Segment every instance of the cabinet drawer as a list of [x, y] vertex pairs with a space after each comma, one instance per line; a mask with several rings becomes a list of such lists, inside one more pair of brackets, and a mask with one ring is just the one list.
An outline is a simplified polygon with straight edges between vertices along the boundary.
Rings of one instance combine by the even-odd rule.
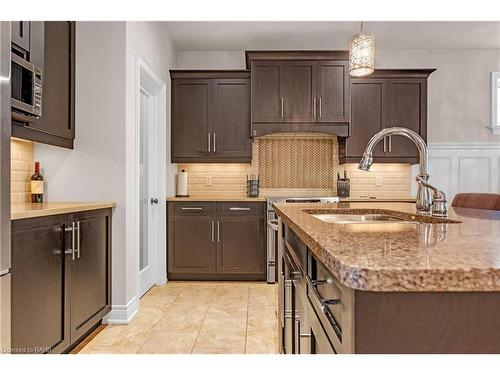
[[217, 214], [227, 216], [258, 215], [264, 215], [264, 202], [254, 202], [234, 201], [229, 202], [217, 202]]
[[189, 201], [184, 202], [175, 202], [169, 203], [169, 215], [193, 215], [202, 216], [213, 215], [215, 212], [215, 202], [205, 202]]

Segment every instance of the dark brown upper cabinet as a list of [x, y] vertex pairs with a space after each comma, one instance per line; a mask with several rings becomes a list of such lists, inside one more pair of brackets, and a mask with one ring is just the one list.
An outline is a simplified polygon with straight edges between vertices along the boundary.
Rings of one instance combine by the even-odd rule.
[[11, 21], [11, 33], [12, 43], [17, 47], [29, 53], [30, 47], [30, 21]]
[[[435, 69], [410, 69], [406, 70], [376, 70], [371, 76], [351, 79], [351, 132], [348, 138], [339, 138], [339, 157], [340, 163], [357, 163], [361, 158], [367, 144], [371, 137], [384, 128], [397, 126], [412, 129], [426, 140], [427, 136], [427, 78]], [[418, 150], [412, 142], [404, 137], [398, 136], [391, 136], [386, 138], [377, 145], [373, 154], [375, 162], [382, 163], [418, 163], [419, 159]]]
[[249, 72], [245, 71], [171, 71], [172, 87], [172, 162], [180, 163], [201, 162], [251, 162], [250, 112], [250, 87]]
[[251, 68], [252, 118], [252, 136], [258, 136], [278, 132], [302, 131], [311, 132], [319, 132], [347, 137], [349, 129], [349, 76], [347, 72], [347, 51], [300, 51], [246, 51], [247, 67]]
[[[40, 118], [31, 122], [25, 122], [16, 118], [12, 118], [12, 136], [37, 142], [49, 144], [67, 148], [73, 148], [75, 133], [75, 23], [67, 21], [48, 21], [43, 23], [43, 27], [37, 27], [36, 22], [30, 22], [30, 47], [29, 58], [31, 62], [43, 69], [43, 82], [42, 113]], [[42, 49], [43, 53], [38, 53], [36, 49]]]

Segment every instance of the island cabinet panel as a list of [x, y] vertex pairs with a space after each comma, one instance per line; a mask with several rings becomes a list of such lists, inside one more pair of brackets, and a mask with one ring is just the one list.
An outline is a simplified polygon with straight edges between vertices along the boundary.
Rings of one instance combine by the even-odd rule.
[[[351, 132], [348, 138], [339, 138], [339, 159], [341, 163], [350, 163], [359, 161], [370, 138], [382, 129], [392, 127], [404, 127], [413, 130], [425, 140], [427, 136], [427, 77], [433, 72], [432, 68], [424, 70], [376, 70], [371, 76], [352, 79], [350, 84], [351, 96]], [[388, 136], [376, 146], [373, 156], [375, 162], [388, 163], [418, 163], [419, 159], [418, 150], [410, 140], [401, 136]]]
[[178, 163], [202, 163], [206, 162], [223, 163], [229, 162], [242, 163], [249, 163], [251, 159], [250, 112], [250, 86], [249, 73], [245, 71], [170, 71], [172, 82], [172, 161]]
[[61, 353], [70, 343], [70, 333], [68, 309], [69, 303], [69, 294], [65, 286], [67, 282], [65, 271], [65, 229], [69, 223], [65, 215], [48, 218], [17, 221], [12, 221], [12, 273], [11, 340], [13, 353], [45, 353], [50, 352]]
[[106, 211], [94, 211], [89, 213], [75, 214], [73, 219], [76, 225], [77, 231], [75, 240], [76, 252], [74, 261], [70, 256], [66, 258], [69, 265], [71, 291], [71, 331], [73, 340], [80, 337], [96, 324], [96, 316], [98, 321], [104, 314], [108, 312], [111, 304], [110, 281], [111, 248], [110, 225], [110, 217]]
[[317, 64], [313, 61], [294, 61], [285, 63], [284, 119], [285, 122], [316, 122], [316, 102], [317, 80]]
[[32, 42], [30, 56], [30, 61], [43, 69], [43, 83], [42, 114], [39, 119], [27, 122], [26, 119], [13, 115], [12, 128], [12, 135], [20, 138], [72, 149], [75, 136], [75, 23], [67, 21], [46, 21], [39, 27], [37, 23], [31, 23], [31, 38]]
[[86, 336], [110, 310], [111, 292], [111, 209], [87, 211], [85, 214], [68, 214], [16, 220], [12, 221], [12, 318], [11, 323], [12, 345], [14, 352], [25, 353], [35, 352], [52, 353], [67, 352]]
[[264, 202], [255, 203], [251, 202], [168, 202], [167, 257], [168, 279], [197, 280], [264, 280], [266, 275], [265, 262], [265, 232]]
[[271, 123], [284, 122], [284, 107], [283, 109], [284, 91], [283, 78], [285, 69], [284, 64], [279, 61], [252, 61], [251, 68], [252, 73], [251, 84], [251, 94], [252, 122]]

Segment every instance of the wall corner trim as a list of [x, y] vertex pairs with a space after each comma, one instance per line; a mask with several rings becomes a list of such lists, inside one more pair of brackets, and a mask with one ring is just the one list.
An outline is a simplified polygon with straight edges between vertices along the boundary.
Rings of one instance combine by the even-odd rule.
[[137, 313], [139, 308], [139, 301], [137, 297], [133, 297], [126, 305], [112, 305], [112, 310], [104, 317], [103, 322], [105, 324], [128, 324], [134, 317]]

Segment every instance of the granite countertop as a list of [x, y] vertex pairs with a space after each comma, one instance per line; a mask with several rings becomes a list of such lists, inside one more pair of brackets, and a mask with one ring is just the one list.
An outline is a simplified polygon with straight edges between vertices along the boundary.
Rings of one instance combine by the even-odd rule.
[[341, 197], [339, 198], [341, 202], [402, 202], [415, 203], [417, 198], [413, 197], [406, 197], [394, 198], [372, 197], [373, 198], [365, 197]]
[[11, 204], [11, 220], [22, 219], [45, 216], [77, 212], [99, 209], [106, 208], [113, 208], [117, 205], [113, 202], [50, 202], [46, 203], [27, 203]]
[[[408, 203], [371, 203], [310, 204], [280, 204], [274, 205], [283, 222], [291, 227], [323, 264], [346, 286], [354, 289], [372, 291], [432, 292], [437, 291], [500, 291], [500, 212], [458, 208], [449, 208], [449, 219], [460, 221], [462, 223], [437, 223], [433, 219], [415, 214], [415, 205]], [[333, 209], [340, 213], [349, 213], [349, 209], [364, 209], [384, 212], [410, 220], [419, 219], [421, 223], [338, 224], [323, 222], [309, 213], [329, 213]]]
[[239, 197], [217, 196], [219, 197], [213, 196], [200, 196], [180, 197], [170, 196], [165, 199], [168, 201], [223, 201], [254, 202], [261, 202], [266, 201], [266, 197]]

